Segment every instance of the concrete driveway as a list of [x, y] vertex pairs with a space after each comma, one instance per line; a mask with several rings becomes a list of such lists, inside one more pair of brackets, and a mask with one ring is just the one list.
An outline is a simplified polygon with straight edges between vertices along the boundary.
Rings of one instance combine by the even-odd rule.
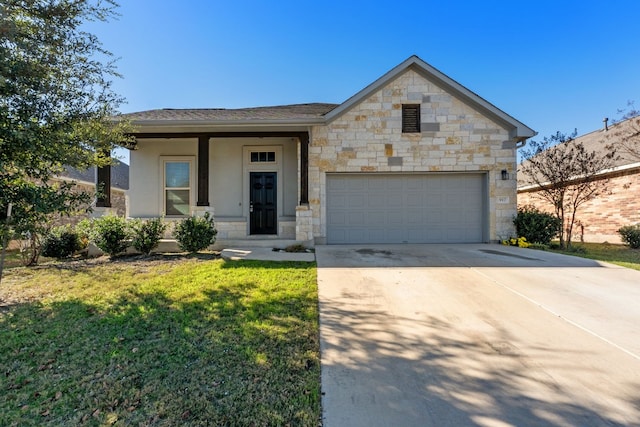
[[324, 426], [573, 426], [640, 426], [640, 272], [573, 257], [497, 245], [380, 245], [372, 246], [316, 246], [319, 292]]

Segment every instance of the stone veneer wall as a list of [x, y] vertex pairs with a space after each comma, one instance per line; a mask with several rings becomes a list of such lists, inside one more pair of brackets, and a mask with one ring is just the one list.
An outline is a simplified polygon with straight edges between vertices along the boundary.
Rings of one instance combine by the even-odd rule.
[[[516, 212], [516, 182], [515, 177], [516, 157], [515, 142], [509, 140], [508, 131], [413, 71], [409, 70], [327, 125], [313, 127], [309, 152], [309, 200], [312, 211], [313, 236], [321, 242], [326, 235], [326, 207], [319, 202], [326, 199], [325, 172], [488, 172], [489, 214], [489, 240], [498, 240], [515, 234], [512, 219]], [[402, 104], [421, 104], [421, 134], [401, 134]], [[505, 168], [510, 174], [509, 180], [501, 180], [501, 172]]]
[[[581, 207], [578, 212], [573, 241], [621, 243], [617, 230], [622, 226], [640, 223], [640, 170], [636, 169], [615, 174], [610, 178], [609, 185], [610, 194], [588, 202]], [[542, 199], [534, 192], [521, 190], [518, 194], [518, 207], [532, 204], [542, 211], [553, 212], [552, 205]]]

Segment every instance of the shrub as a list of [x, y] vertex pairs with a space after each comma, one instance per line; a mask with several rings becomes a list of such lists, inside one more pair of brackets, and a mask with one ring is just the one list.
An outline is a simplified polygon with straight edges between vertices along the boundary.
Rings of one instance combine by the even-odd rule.
[[634, 249], [640, 249], [640, 222], [639, 224], [631, 225], [624, 226], [619, 229], [618, 232], [621, 236], [622, 241]]
[[525, 237], [520, 237], [518, 238], [512, 238], [504, 240], [502, 240], [502, 244], [504, 245], [511, 246], [515, 246], [523, 248], [526, 248], [530, 246], [530, 245]]
[[49, 232], [45, 237], [42, 247], [42, 255], [46, 257], [60, 259], [67, 258], [73, 255], [80, 250], [85, 248], [86, 246], [81, 239], [79, 233], [68, 226], [64, 226], [60, 227], [56, 227]]
[[213, 219], [207, 211], [203, 217], [192, 217], [185, 219], [178, 223], [174, 232], [175, 237], [181, 250], [188, 252], [197, 252], [205, 249], [210, 245], [214, 243], [217, 232]]
[[519, 208], [516, 216], [513, 221], [516, 228], [517, 235], [521, 237], [525, 237], [528, 242], [548, 245], [551, 241], [558, 233], [561, 227], [561, 223], [560, 219], [553, 215], [539, 210], [533, 206], [528, 205]]
[[127, 240], [130, 236], [130, 231], [127, 222], [124, 218], [112, 215], [107, 215], [94, 220], [92, 224], [90, 234], [92, 239], [96, 246], [111, 257], [113, 257], [125, 251], [129, 245]]
[[138, 251], [145, 255], [149, 255], [150, 252], [157, 247], [162, 236], [167, 227], [161, 218], [153, 218], [155, 219], [143, 220], [136, 220], [131, 222], [132, 240], [132, 246]]

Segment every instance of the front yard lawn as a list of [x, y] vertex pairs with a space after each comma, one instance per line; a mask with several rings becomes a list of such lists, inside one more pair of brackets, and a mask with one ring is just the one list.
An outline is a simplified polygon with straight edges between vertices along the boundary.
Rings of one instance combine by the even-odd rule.
[[558, 249], [548, 249], [556, 252], [597, 260], [608, 262], [637, 270], [640, 270], [640, 250], [636, 249], [632, 249], [627, 246], [607, 243], [572, 243], [572, 249], [562, 251]]
[[0, 425], [15, 426], [41, 425], [234, 426], [265, 425], [317, 426], [320, 419], [320, 374], [316, 276], [314, 263], [227, 262], [211, 257], [156, 256], [149, 259], [125, 258], [111, 262], [91, 260], [49, 264], [34, 268], [14, 268], [6, 270], [0, 288]]

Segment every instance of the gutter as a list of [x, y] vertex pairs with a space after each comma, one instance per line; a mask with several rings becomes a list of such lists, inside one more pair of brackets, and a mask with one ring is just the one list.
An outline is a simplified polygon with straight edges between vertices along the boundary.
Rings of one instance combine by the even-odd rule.
[[516, 145], [516, 149], [519, 149], [525, 147], [527, 142], [527, 139], [532, 138], [538, 135], [538, 132], [534, 131], [533, 135], [532, 135], [529, 137], [521, 137], [517, 140]]
[[[135, 126], [144, 126], [173, 127], [182, 126], [205, 127], [227, 127], [250, 126], [284, 126], [288, 125], [299, 126], [311, 126], [325, 123], [324, 118], [310, 119], [280, 119], [258, 120], [228, 120], [222, 121], [200, 120], [132, 120], [130, 123]], [[116, 122], [119, 120], [113, 120]]]
[[[619, 166], [607, 169], [598, 172], [593, 176], [601, 177], [607, 175], [614, 174], [618, 172], [628, 171], [629, 170], [640, 169], [640, 162], [636, 162], [627, 165]], [[539, 185], [536, 184], [524, 186], [517, 189], [518, 192], [524, 192], [537, 189], [543, 188], [548, 186], [552, 183], [546, 182]], [[573, 177], [566, 182], [569, 183], [582, 179], [584, 177]]]

